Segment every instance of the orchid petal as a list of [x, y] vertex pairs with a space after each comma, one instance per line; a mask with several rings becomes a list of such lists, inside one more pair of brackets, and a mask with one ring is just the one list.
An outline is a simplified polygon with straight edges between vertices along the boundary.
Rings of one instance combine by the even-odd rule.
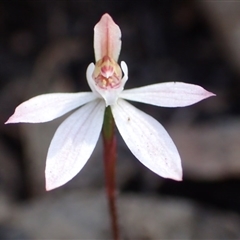
[[157, 174], [163, 177], [178, 180], [182, 180], [182, 173], [181, 162], [179, 154], [176, 147], [173, 142], [171, 138], [161, 124], [155, 120], [155, 119], [126, 102], [125, 100], [119, 99], [117, 104], [111, 107], [114, 119], [117, 127], [120, 133], [130, 150], [137, 159], [143, 164], [151, 170]]
[[94, 30], [94, 42], [95, 58], [96, 62], [101, 59], [105, 56], [108, 56], [112, 58], [117, 62], [120, 53], [121, 47], [121, 31], [118, 25], [116, 25], [112, 18], [107, 14], [104, 14], [98, 23], [95, 25]]
[[96, 87], [97, 87], [95, 82], [92, 76], [92, 75], [94, 71], [95, 67], [94, 63], [93, 63], [89, 64], [89, 65], [86, 72], [86, 76], [88, 84], [91, 90], [97, 97], [101, 97], [101, 95], [96, 91]]
[[123, 61], [121, 61], [121, 67], [124, 74], [124, 78], [123, 76], [122, 81], [123, 87], [128, 79], [128, 69], [127, 64]]
[[92, 92], [86, 92], [84, 93], [61, 93], [45, 94], [34, 97], [24, 102], [18, 106], [15, 110], [14, 114], [10, 117], [6, 123], [17, 123], [19, 122], [38, 123], [50, 121], [57, 118], [74, 109], [97, 98]]
[[46, 174], [46, 189], [49, 190], [62, 186], [74, 177], [83, 167], [91, 155], [96, 145], [102, 126], [105, 107], [103, 100], [96, 100], [85, 105], [76, 111], [65, 120], [58, 128], [52, 140], [48, 151], [45, 174]]
[[125, 99], [140, 102], [154, 105], [164, 107], [182, 107], [191, 105], [211, 96], [215, 96], [215, 94], [207, 91], [203, 88], [197, 85], [179, 82], [165, 82], [167, 83], [162, 83], [150, 85], [142, 87], [126, 90], [121, 93], [121, 97]]

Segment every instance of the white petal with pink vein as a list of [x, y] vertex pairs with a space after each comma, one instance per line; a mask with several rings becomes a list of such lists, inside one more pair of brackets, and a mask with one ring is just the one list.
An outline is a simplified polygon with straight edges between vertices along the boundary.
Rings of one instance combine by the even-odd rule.
[[119, 99], [117, 104], [111, 107], [114, 119], [120, 133], [125, 142], [130, 150], [141, 163], [157, 174], [163, 177], [178, 180], [182, 180], [182, 173], [181, 160], [178, 152], [176, 147], [171, 138], [162, 125], [149, 115], [141, 111], [130, 104], [124, 100]]
[[18, 106], [15, 110], [14, 114], [10, 117], [6, 123], [17, 123], [19, 122], [38, 123], [50, 121], [57, 118], [74, 109], [86, 103], [96, 99], [96, 95], [91, 92], [81, 93], [59, 93], [45, 94], [34, 97], [24, 102]]
[[182, 107], [191, 105], [211, 96], [215, 96], [215, 94], [207, 91], [203, 88], [197, 85], [180, 82], [167, 82], [165, 83], [161, 83], [149, 85], [142, 87], [132, 89], [123, 91], [120, 96], [125, 99], [140, 102], [154, 105], [164, 107]]
[[102, 126], [105, 107], [104, 100], [96, 100], [87, 104], [76, 111], [65, 120], [58, 128], [52, 140], [49, 148], [47, 157], [45, 174], [46, 176], [46, 189], [49, 190], [56, 188], [64, 184], [73, 178], [83, 167], [91, 155], [95, 147], [99, 137]]

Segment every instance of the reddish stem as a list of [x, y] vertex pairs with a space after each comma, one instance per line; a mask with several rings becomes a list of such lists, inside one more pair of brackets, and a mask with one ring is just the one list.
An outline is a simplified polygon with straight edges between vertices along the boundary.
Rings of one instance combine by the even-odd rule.
[[115, 172], [116, 156], [116, 138], [114, 132], [115, 126], [111, 111], [111, 110], [108, 106], [105, 113], [103, 129], [102, 133], [103, 133], [104, 155], [105, 178], [106, 184], [106, 189], [108, 201], [112, 229], [113, 237], [114, 240], [119, 240], [118, 218], [117, 217], [116, 195], [116, 190], [115, 186], [116, 182], [115, 180], [115, 176], [116, 170]]

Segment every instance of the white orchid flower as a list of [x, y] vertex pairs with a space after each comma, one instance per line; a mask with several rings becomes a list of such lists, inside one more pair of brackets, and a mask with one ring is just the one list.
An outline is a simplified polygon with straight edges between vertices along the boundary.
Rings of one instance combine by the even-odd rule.
[[38, 123], [47, 122], [57, 118], [74, 109], [77, 109], [58, 128], [52, 140], [48, 151], [46, 163], [46, 189], [50, 190], [63, 185], [73, 178], [83, 167], [90, 157], [97, 143], [102, 127], [105, 109], [108, 106], [110, 106], [115, 123], [120, 133], [126, 144], [135, 157], [150, 170], [163, 177], [178, 180], [182, 180], [182, 173], [181, 160], [177, 149], [170, 136], [161, 124], [149, 115], [136, 108], [125, 100], [135, 101], [163, 107], [184, 107], [195, 103], [214, 95], [199, 86], [180, 82], [159, 83], [129, 90], [124, 90], [124, 86], [128, 78], [128, 69], [125, 62], [121, 62], [121, 69], [117, 62], [121, 47], [121, 32], [119, 28], [108, 14], [104, 14], [101, 19], [96, 25], [94, 29], [94, 47], [96, 64], [91, 63], [87, 69], [86, 77], [89, 85], [92, 91], [79, 93], [57, 93], [40, 95], [22, 103], [18, 106], [13, 114], [6, 123], [17, 123], [21, 122], [34, 123]]

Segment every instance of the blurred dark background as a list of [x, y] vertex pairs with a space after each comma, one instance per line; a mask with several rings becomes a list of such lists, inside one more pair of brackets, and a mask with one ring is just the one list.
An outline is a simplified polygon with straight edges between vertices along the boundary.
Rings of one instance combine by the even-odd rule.
[[93, 27], [107, 11], [122, 30], [122, 48], [120, 59], [127, 63], [129, 70], [129, 79], [125, 88], [130, 88], [164, 81], [180, 81], [200, 85], [218, 96], [186, 108], [159, 108], [142, 104], [133, 104], [158, 119], [169, 132], [177, 146], [182, 159], [185, 180], [177, 182], [160, 178], [141, 165], [130, 153], [120, 136], [118, 136], [118, 160], [117, 173], [119, 196], [120, 217], [123, 239], [155, 239], [159, 238], [178, 239], [212, 238], [219, 239], [240, 239], [240, 196], [239, 192], [240, 176], [240, 123], [239, 119], [240, 109], [240, 2], [167, 0], [132, 1], [54, 0], [49, 1], [37, 0], [1, 1], [0, 2], [0, 107], [1, 111], [0, 146], [0, 239], [96, 238], [107, 239], [110, 231], [104, 193], [104, 175], [102, 161], [101, 139], [90, 160], [81, 172], [70, 183], [47, 194], [44, 187], [44, 168], [48, 146], [57, 127], [65, 117], [49, 123], [4, 125], [4, 123], [22, 101], [39, 94], [50, 92], [76, 92], [89, 90], [85, 76], [88, 64], [94, 62], [93, 39]]

